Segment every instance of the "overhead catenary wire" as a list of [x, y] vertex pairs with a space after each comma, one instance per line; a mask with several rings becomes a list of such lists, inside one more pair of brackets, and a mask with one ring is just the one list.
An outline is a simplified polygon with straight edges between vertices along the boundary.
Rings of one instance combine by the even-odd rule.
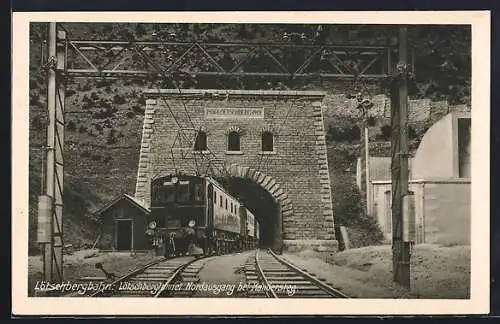
[[[161, 98], [169, 110], [170, 114], [173, 116], [174, 120], [179, 128], [179, 129], [183, 129], [179, 122], [171, 107], [168, 103], [169, 102], [162, 97]], [[193, 141], [188, 138], [184, 133], [182, 133], [190, 148], [193, 148]], [[228, 174], [228, 173], [227, 169], [223, 168], [222, 169], [215, 164], [214, 167], [216, 167], [221, 174]], [[212, 155], [217, 162], [218, 158], [213, 151], [209, 149], [207, 144], [207, 148], [208, 154]], [[210, 165], [212, 162], [208, 156], [202, 152], [200, 154], [202, 158], [208, 158]], [[198, 154], [195, 152], [193, 152], [193, 154]], [[196, 128], [192, 128], [195, 130], [196, 132]]]
[[[194, 146], [196, 142], [196, 139], [200, 131], [200, 129], [197, 130], [196, 126], [193, 123], [182, 98], [182, 96], [180, 99], [182, 103], [187, 117], [195, 133], [194, 134], [194, 139], [191, 141], [188, 140], [187, 135], [185, 135], [186, 139], [191, 149], [195, 149]], [[199, 174], [200, 172], [196, 155], [196, 153], [193, 153], [193, 156], [196, 169], [196, 174]], [[167, 101], [162, 97], [162, 98], [166, 105], [168, 105]], [[173, 112], [169, 105], [169, 110], [173, 116]], [[182, 133], [183, 131], [184, 130], [180, 129]], [[177, 84], [174, 81], [173, 84]]]
[[[134, 48], [138, 54], [144, 58], [146, 62], [153, 66], [165, 79], [169, 79], [174, 86], [181, 92], [177, 85], [175, 81], [171, 76], [167, 75], [163, 69], [153, 62], [152, 59], [147, 56], [142, 50], [138, 49], [137, 45], [135, 44], [135, 40], [128, 39], [129, 42], [134, 44]], [[169, 105], [167, 104], [169, 110], [176, 123], [179, 128], [179, 130], [185, 139], [189, 144], [191, 146], [194, 144], [190, 141], [184, 133], [183, 129]], [[192, 122], [186, 107], [181, 97], [181, 100], [185, 109], [188, 119], [193, 127], [196, 132], [196, 128]], [[194, 155], [194, 159], [195, 163], [196, 173], [199, 174], [199, 170], [196, 155]], [[173, 153], [173, 148], [171, 148], [171, 152], [172, 158], [174, 165], [174, 169], [176, 169], [175, 165], [175, 161]], [[164, 101], [166, 104], [166, 100], [162, 98]], [[184, 160], [184, 155], [183, 157], [181, 153], [181, 156]], [[127, 35], [130, 36], [132, 35]]]
[[[193, 149], [194, 141], [189, 138], [187, 134], [183, 133], [186, 129], [181, 126], [171, 107], [168, 103], [164, 98], [160, 98], [164, 101], [165, 105], [174, 119], [179, 129], [178, 128], [177, 134], [172, 145], [175, 145], [178, 138], [179, 134], [183, 137], [189, 147], [189, 149]], [[196, 153], [194, 153], [194, 160], [197, 174], [199, 171], [198, 165], [196, 157]], [[173, 153], [174, 147], [172, 147], [171, 149], [172, 159], [173, 157]], [[181, 158], [184, 159], [183, 153], [181, 150]], [[197, 132], [195, 128], [191, 129], [195, 132]], [[184, 150], [184, 146], [179, 149]]]
[[[175, 79], [171, 78], [170, 79], [171, 83], [172, 83], [179, 94], [181, 103], [184, 107], [184, 111], [193, 129], [197, 128], [194, 124], [188, 111], [185, 103], [183, 99], [183, 94], [181, 89]], [[211, 154], [217, 162], [219, 159], [212, 150], [209, 149], [207, 144], [207, 151]], [[231, 176], [230, 175], [227, 169], [228, 168], [223, 167], [222, 170], [221, 174], [225, 175], [227, 177]], [[201, 124], [199, 130], [194, 136], [198, 136], [199, 132], [201, 129]], [[221, 168], [220, 168], [215, 165], [219, 172], [221, 171]], [[160, 40], [163, 44], [164, 42], [160, 35]], [[201, 156], [202, 158], [206, 157], [202, 152]], [[164, 100], [163, 98], [164, 102], [166, 102], [165, 98]], [[209, 161], [209, 164], [211, 164], [211, 161]], [[195, 155], [196, 157], [196, 153], [194, 153]], [[228, 180], [228, 184], [229, 186], [229, 182]]]
[[[183, 105], [184, 111], [191, 126], [196, 130], [197, 128], [194, 124], [188, 111], [185, 103], [183, 99], [183, 94], [178, 84], [174, 78], [170, 78], [170, 80], [173, 85], [177, 91], [178, 91], [181, 103]], [[230, 176], [228, 171], [225, 167], [221, 169], [224, 172], [222, 172], [226, 177]], [[199, 134], [201, 130], [201, 124], [195, 135], [195, 140], [194, 138], [193, 142], [196, 143], [196, 139]], [[211, 150], [209, 150], [207, 145], [207, 149], [209, 153], [209, 154], [213, 155], [214, 158], [217, 162], [218, 158]], [[159, 36], [160, 40], [164, 46], [164, 39]], [[196, 153], [194, 153], [195, 162], [197, 165], [196, 158]], [[201, 157], [204, 158], [203, 151]], [[165, 74], [161, 69], [159, 70], [163, 72], [163, 74]], [[211, 161], [209, 161], [209, 164], [211, 164]], [[197, 166], [197, 171], [199, 171], [198, 168]], [[229, 180], [228, 182], [228, 187], [229, 185]]]
[[[162, 69], [155, 64], [151, 64], [161, 73], [164, 77], [170, 81], [178, 92], [180, 96], [180, 100], [183, 106], [188, 120], [195, 132], [197, 128], [194, 124], [189, 113], [182, 97], [182, 92], [180, 88], [175, 80], [171, 75], [167, 75]], [[188, 142], [190, 146], [193, 146], [199, 133], [199, 129], [195, 134], [195, 139], [191, 142], [185, 135], [185, 137]], [[179, 128], [183, 128], [180, 125], [173, 112], [169, 105], [169, 110], [176, 121]], [[199, 170], [196, 157], [196, 153], [193, 152], [196, 166], [197, 172], [199, 174]], [[214, 155], [217, 161], [217, 158], [214, 153], [206, 147], [210, 155]], [[223, 174], [229, 174], [226, 168], [222, 168]], [[140, 52], [143, 57], [147, 55], [141, 51]], [[202, 151], [201, 157], [204, 158], [206, 157]], [[168, 105], [167, 101], [162, 97], [163, 101]], [[145, 58], [149, 63], [151, 60], [145, 57]], [[216, 166], [214, 167], [218, 168], [220, 172], [220, 169]], [[211, 161], [208, 162], [211, 164]]]
[[[173, 111], [167, 100], [165, 100], [162, 96], [161, 100], [163, 100], [166, 106], [173, 118], [176, 124], [179, 129], [183, 129], [183, 128], [180, 123]], [[190, 149], [192, 149], [193, 143], [193, 142], [187, 135], [182, 132], [181, 133], [183, 137], [184, 135], [184, 139], [188, 142]], [[217, 168], [220, 173], [224, 174], [228, 171], [224, 168], [222, 169], [215, 164], [213, 166]], [[201, 154], [200, 154], [202, 158], [207, 158], [209, 161], [210, 164], [212, 162], [209, 157], [207, 157], [202, 151]], [[213, 152], [207, 146], [207, 150], [209, 154], [214, 155], [216, 159], [217, 158]], [[198, 154], [195, 152], [191, 153], [194, 154]]]

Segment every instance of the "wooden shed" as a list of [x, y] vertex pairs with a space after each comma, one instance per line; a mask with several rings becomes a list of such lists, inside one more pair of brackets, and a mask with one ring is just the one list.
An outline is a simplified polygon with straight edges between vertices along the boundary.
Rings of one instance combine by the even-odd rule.
[[145, 234], [149, 222], [150, 210], [143, 205], [142, 202], [127, 194], [123, 194], [109, 202], [96, 213], [101, 218], [101, 233], [98, 247], [102, 250], [125, 251], [141, 251], [148, 250], [153, 248], [151, 242]]

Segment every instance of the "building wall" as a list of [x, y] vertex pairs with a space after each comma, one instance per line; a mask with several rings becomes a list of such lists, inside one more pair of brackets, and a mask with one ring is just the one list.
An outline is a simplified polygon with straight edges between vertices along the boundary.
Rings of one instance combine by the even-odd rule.
[[[380, 181], [372, 184], [372, 195], [373, 215], [377, 220], [387, 242], [391, 242], [392, 238], [392, 215], [391, 211], [392, 197], [391, 185], [390, 181]], [[415, 225], [414, 229], [415, 235], [415, 243], [424, 243], [425, 236], [424, 231], [424, 183], [416, 182], [409, 182], [409, 190], [414, 193], [415, 205], [414, 211], [415, 215]]]
[[415, 154], [413, 170], [413, 175], [414, 179], [425, 179], [438, 177], [443, 179], [454, 178], [453, 167], [455, 150], [452, 129], [452, 116], [449, 114], [429, 128], [422, 140]]
[[148, 222], [146, 214], [138, 208], [128, 203], [124, 200], [121, 200], [105, 211], [101, 216], [102, 222], [101, 233], [101, 237], [98, 244], [99, 248], [105, 250], [117, 250], [116, 241], [116, 236], [117, 226], [116, 221], [119, 219], [132, 219], [133, 223], [132, 228], [133, 234], [133, 238], [132, 242], [134, 250], [147, 250], [152, 248], [151, 244], [145, 235], [145, 231], [147, 230]]
[[[470, 169], [470, 156], [459, 157], [459, 146], [458, 119], [463, 118], [470, 118], [470, 112], [453, 111], [435, 123], [425, 134], [415, 154], [412, 173], [413, 179], [457, 179], [460, 177], [459, 172], [459, 165], [465, 163]], [[466, 152], [470, 152], [470, 137], [466, 137], [462, 138], [468, 143], [463, 143], [466, 148]], [[469, 172], [466, 177], [471, 177]]]
[[447, 244], [470, 244], [470, 227], [471, 221], [470, 217], [471, 213], [470, 206], [471, 200], [470, 181], [459, 182], [429, 183], [425, 184], [425, 214], [426, 242], [430, 243]]
[[[470, 180], [459, 181], [442, 180], [444, 181], [412, 181], [409, 185], [409, 190], [414, 192], [415, 206], [415, 243], [456, 244], [470, 244], [470, 217], [471, 213], [470, 206]], [[392, 235], [391, 228], [392, 219], [391, 212], [392, 195], [390, 182], [377, 182], [372, 185], [374, 213], [387, 242], [391, 242]]]
[[[470, 113], [462, 111], [453, 111], [438, 121], [427, 131], [422, 140], [413, 160], [413, 168], [408, 190], [415, 192], [415, 223], [416, 243], [459, 244], [470, 244], [470, 201], [470, 162], [470, 136], [459, 136], [458, 123], [459, 118], [470, 118]], [[390, 192], [391, 188], [390, 181], [372, 181], [372, 195], [371, 202], [376, 217], [388, 241], [390, 241], [392, 235], [389, 222], [391, 197], [386, 196], [386, 192]], [[459, 174], [459, 166], [466, 171]], [[462, 147], [462, 156], [460, 156], [459, 147]]]
[[[153, 90], [146, 93], [148, 98], [143, 129], [143, 134], [135, 197], [149, 204], [150, 197], [149, 186], [151, 178], [180, 171], [193, 174], [197, 172], [202, 175], [223, 174], [222, 170], [239, 166], [231, 175], [254, 179], [273, 195], [280, 204], [283, 212], [282, 229], [285, 246], [292, 247], [311, 245], [320, 250], [335, 250], [337, 246], [334, 232], [333, 215], [323, 119], [322, 114], [324, 93], [313, 91], [263, 91], [211, 90], [183, 90], [183, 94], [170, 90]], [[215, 118], [205, 116], [205, 108], [244, 108], [263, 109], [263, 118]], [[196, 132], [200, 129], [207, 133], [207, 145], [210, 153], [192, 152], [183, 134], [193, 142]], [[231, 130], [241, 133], [241, 153], [227, 153], [227, 135]], [[274, 152], [266, 154], [261, 153], [261, 135], [263, 131], [271, 131], [274, 135]], [[180, 128], [192, 129], [178, 135]]]

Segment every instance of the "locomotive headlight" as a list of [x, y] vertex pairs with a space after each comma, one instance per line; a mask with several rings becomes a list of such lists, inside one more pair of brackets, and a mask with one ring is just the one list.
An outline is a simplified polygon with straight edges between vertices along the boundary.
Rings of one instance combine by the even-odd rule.
[[171, 180], [173, 184], [177, 184], [178, 182], [178, 178], [174, 176], [174, 177], [171, 178]]

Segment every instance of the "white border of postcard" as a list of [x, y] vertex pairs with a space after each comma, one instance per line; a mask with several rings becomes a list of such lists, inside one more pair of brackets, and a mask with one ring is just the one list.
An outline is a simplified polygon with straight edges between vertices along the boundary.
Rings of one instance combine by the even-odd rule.
[[[13, 91], [12, 122], [12, 164], [13, 168], [12, 181], [12, 311], [15, 315], [205, 315], [249, 315], [348, 314], [352, 315], [377, 314], [489, 314], [490, 282], [489, 222], [490, 218], [489, 197], [490, 83], [490, 13], [486, 11], [399, 12], [353, 11], [347, 12], [181, 12], [174, 13], [160, 12], [17, 12], [13, 13], [13, 63], [12, 86]], [[471, 261], [471, 280], [470, 299], [462, 300], [376, 299], [350, 299], [346, 300], [328, 299], [269, 300], [253, 299], [163, 299], [107, 298], [103, 299], [81, 298], [43, 298], [27, 297], [28, 249], [28, 117], [29, 98], [28, 94], [29, 56], [29, 22], [157, 22], [266, 23], [361, 24], [472, 24], [472, 166]]]

